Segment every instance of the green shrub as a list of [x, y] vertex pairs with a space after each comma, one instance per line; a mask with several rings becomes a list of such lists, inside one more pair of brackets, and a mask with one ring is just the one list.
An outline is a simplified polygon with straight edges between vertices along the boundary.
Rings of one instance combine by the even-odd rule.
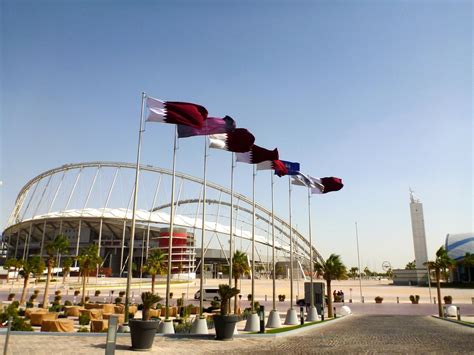
[[11, 330], [16, 331], [33, 331], [33, 329], [31, 325], [27, 322], [26, 322], [24, 318], [17, 317], [13, 319], [12, 324]]
[[77, 332], [84, 333], [82, 332], [86, 333], [90, 332], [88, 328], [86, 327], [80, 327]]
[[29, 299], [30, 302], [34, 302], [36, 300], [37, 296], [37, 294], [32, 294]]
[[72, 306], [72, 302], [68, 300], [67, 299], [64, 303], [64, 306]]
[[33, 308], [34, 306], [33, 302], [26, 302], [26, 308]]
[[84, 325], [82, 326], [89, 325], [90, 321], [90, 318], [88, 314], [86, 313], [81, 313], [79, 317], [79, 325]]
[[184, 303], [184, 300], [182, 298], [178, 298], [180, 299], [177, 299], [177, 305], [178, 307], [182, 307]]
[[182, 323], [178, 323], [174, 325], [175, 331], [175, 333], [182, 334], [189, 334], [192, 326], [192, 323], [187, 321], [183, 321]]

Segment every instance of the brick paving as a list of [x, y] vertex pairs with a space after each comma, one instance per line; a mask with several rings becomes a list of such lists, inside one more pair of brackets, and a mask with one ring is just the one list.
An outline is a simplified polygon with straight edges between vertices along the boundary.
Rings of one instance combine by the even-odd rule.
[[[153, 351], [146, 353], [201, 354], [220, 354], [224, 352], [235, 354], [278, 354], [335, 353], [365, 354], [382, 353], [474, 353], [474, 329], [435, 319], [427, 316], [387, 315], [353, 315], [339, 322], [303, 332], [297, 335], [275, 338], [242, 338], [229, 342], [222, 342], [206, 339], [156, 337]], [[13, 334], [10, 340], [9, 354], [104, 354], [105, 337], [81, 336], [29, 335]], [[120, 336], [117, 341], [117, 354], [130, 354], [130, 336]], [[5, 337], [4, 333], [0, 337], [0, 345], [2, 349]]]

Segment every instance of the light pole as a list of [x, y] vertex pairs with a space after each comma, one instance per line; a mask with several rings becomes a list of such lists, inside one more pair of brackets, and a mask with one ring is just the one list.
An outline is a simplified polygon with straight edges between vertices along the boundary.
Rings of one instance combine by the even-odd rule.
[[358, 226], [356, 221], [355, 224], [356, 237], [357, 249], [358, 265], [359, 273], [360, 299], [362, 304], [363, 302], [362, 285], [361, 278], [360, 259], [359, 247], [358, 230]]

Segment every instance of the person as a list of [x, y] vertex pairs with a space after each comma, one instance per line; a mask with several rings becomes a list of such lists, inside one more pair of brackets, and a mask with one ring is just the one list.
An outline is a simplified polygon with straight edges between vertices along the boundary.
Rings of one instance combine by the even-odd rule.
[[341, 289], [340, 293], [341, 297], [341, 301], [344, 303], [344, 293]]
[[336, 292], [338, 291], [334, 290], [333, 293], [333, 297], [335, 303], [336, 301]]

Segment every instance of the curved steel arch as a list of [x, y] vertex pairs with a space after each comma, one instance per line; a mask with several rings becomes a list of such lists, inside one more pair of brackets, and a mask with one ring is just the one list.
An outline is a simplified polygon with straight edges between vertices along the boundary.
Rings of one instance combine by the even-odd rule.
[[[7, 228], [19, 222], [18, 216], [25, 200], [31, 187], [43, 179], [61, 172], [66, 172], [70, 170], [90, 168], [95, 168], [99, 169], [105, 167], [131, 169], [135, 169], [136, 165], [131, 163], [103, 161], [95, 161], [91, 162], [86, 162], [67, 164], [46, 171], [36, 176], [26, 183], [20, 191], [17, 197], [14, 208], [7, 224]], [[149, 165], [140, 165], [140, 170], [172, 176], [172, 171], [167, 169], [156, 167]], [[293, 227], [292, 230], [296, 239], [302, 244], [304, 252], [309, 258], [309, 243], [298, 230]], [[176, 177], [202, 185], [204, 183], [202, 179], [187, 174], [176, 172]], [[212, 182], [206, 181], [207, 187], [223, 193], [230, 196], [232, 193], [229, 189]], [[251, 205], [254, 204], [252, 200], [246, 196], [233, 191], [234, 198]], [[271, 211], [257, 203], [255, 203], [256, 210], [268, 216], [271, 216]], [[289, 230], [291, 226], [282, 218], [276, 215], [274, 216], [274, 220]], [[324, 260], [317, 250], [313, 246], [314, 259], [324, 263]], [[179, 201], [178, 204], [193, 203], [200, 201], [196, 199], [187, 200]], [[261, 220], [270, 224], [270, 220], [260, 215]], [[251, 210], [239, 206], [239, 209], [248, 213]], [[160, 206], [154, 209], [162, 209], [170, 206], [170, 204]], [[219, 203], [223, 205], [230, 206], [227, 202], [220, 201]], [[286, 237], [289, 237], [289, 233], [285, 232], [279, 228]], [[211, 201], [215, 204], [215, 200], [205, 200], [209, 203]]]

